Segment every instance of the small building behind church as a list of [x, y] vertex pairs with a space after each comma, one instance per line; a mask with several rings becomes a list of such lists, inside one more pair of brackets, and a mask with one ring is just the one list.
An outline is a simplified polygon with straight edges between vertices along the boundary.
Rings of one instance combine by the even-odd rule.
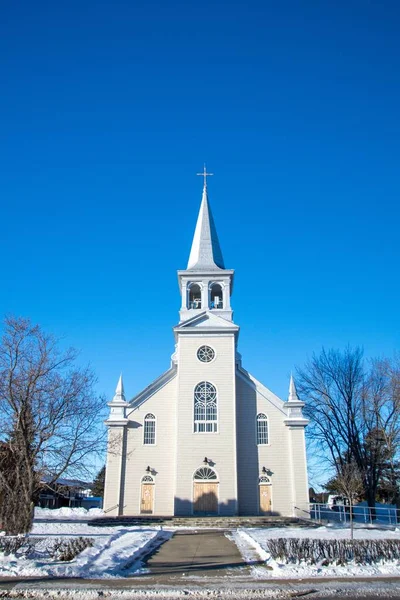
[[178, 324], [174, 327], [175, 347], [170, 368], [132, 399], [126, 399], [121, 375], [113, 400], [109, 403], [110, 413], [106, 424], [109, 430], [105, 489], [104, 508], [110, 515], [157, 515], [161, 516], [222, 515], [276, 515], [291, 516], [308, 505], [308, 485], [304, 430], [308, 422], [302, 414], [303, 403], [297, 396], [294, 380], [290, 378], [288, 399], [283, 401], [244, 368], [238, 349], [239, 326], [234, 322], [231, 300], [235, 272], [225, 266], [209, 203], [206, 176], [202, 198], [187, 269], [177, 271], [181, 300]]

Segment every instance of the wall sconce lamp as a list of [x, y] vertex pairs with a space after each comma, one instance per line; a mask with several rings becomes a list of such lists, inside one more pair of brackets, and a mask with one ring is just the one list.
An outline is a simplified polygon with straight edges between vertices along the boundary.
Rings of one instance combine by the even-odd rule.
[[147, 466], [146, 471], [148, 473], [152, 472], [151, 471], [151, 467], [149, 466]]
[[203, 461], [203, 462], [206, 466], [209, 462], [209, 460], [206, 456]]
[[263, 466], [262, 471], [263, 474], [267, 474], [267, 468], [266, 470], [265, 466]]

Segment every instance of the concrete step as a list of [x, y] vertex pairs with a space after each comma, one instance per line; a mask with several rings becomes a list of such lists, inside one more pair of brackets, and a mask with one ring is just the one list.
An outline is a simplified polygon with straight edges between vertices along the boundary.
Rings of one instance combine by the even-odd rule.
[[162, 516], [130, 516], [105, 516], [90, 520], [87, 524], [95, 526], [157, 526], [180, 527], [227, 528], [229, 529], [241, 527], [295, 527], [310, 526], [311, 522], [295, 518], [277, 516], [255, 517], [223, 517], [219, 516], [211, 517], [184, 517]]

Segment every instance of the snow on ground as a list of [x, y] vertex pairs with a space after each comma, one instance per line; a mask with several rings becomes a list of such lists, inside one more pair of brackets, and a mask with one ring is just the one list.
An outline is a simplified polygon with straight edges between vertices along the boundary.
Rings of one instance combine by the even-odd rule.
[[75, 560], [65, 565], [58, 565], [51, 568], [49, 574], [59, 576], [94, 578], [124, 577], [141, 568], [140, 558], [171, 537], [171, 533], [159, 530], [150, 529], [134, 530], [123, 529], [108, 538], [104, 545], [104, 540], [98, 540], [93, 547], [87, 549], [77, 556]]
[[82, 507], [78, 508], [74, 508], [64, 507], [57, 509], [48, 509], [37, 507], [35, 507], [35, 519], [58, 520], [61, 518], [66, 519], [84, 519], [84, 520], [101, 517], [105, 514], [103, 510], [98, 508], [93, 508], [88, 510]]
[[[345, 527], [332, 525], [315, 528], [304, 527], [300, 528], [241, 528], [229, 535], [235, 542], [244, 559], [251, 565], [252, 575], [255, 579], [330, 577], [383, 576], [400, 576], [400, 565], [398, 561], [393, 561], [370, 565], [358, 565], [352, 562], [344, 566], [328, 565], [308, 565], [304, 561], [299, 564], [287, 564], [276, 561], [269, 555], [267, 541], [274, 538], [304, 538], [327, 539], [350, 539], [350, 529]], [[354, 529], [354, 539], [400, 539], [400, 530], [379, 529], [369, 527]], [[254, 564], [258, 560], [264, 561], [265, 567]]]
[[[159, 527], [101, 527], [91, 526], [84, 522], [70, 522], [53, 519], [44, 522], [35, 521], [30, 537], [37, 543], [33, 557], [29, 558], [23, 558], [12, 555], [5, 556], [0, 552], [0, 576], [59, 576], [93, 578], [102, 578], [123, 577], [143, 567], [140, 560], [143, 556], [171, 537], [172, 533], [163, 530]], [[71, 561], [67, 562], [60, 561], [50, 557], [48, 551], [56, 539], [65, 540], [81, 536], [93, 538], [94, 542], [92, 547], [87, 548]], [[76, 518], [81, 520], [82, 516]]]
[[[173, 529], [164, 530], [159, 527], [129, 527], [123, 526], [105, 527], [91, 526], [86, 522], [89, 516], [84, 509], [59, 509], [63, 512], [57, 516], [53, 510], [48, 518], [46, 512], [39, 510], [30, 536], [36, 544], [34, 554], [29, 558], [17, 558], [13, 555], [5, 556], [0, 553], [0, 576], [61, 576], [106, 579], [126, 576], [142, 572], [141, 558], [173, 535]], [[349, 529], [338, 524], [316, 528], [312, 527], [272, 528], [241, 528], [228, 534], [251, 567], [251, 577], [255, 579], [370, 576], [400, 576], [400, 565], [396, 561], [370, 565], [349, 564], [345, 566], [296, 564], [284, 564], [273, 560], [268, 551], [267, 543], [269, 539], [282, 537], [331, 539], [350, 538]], [[93, 539], [93, 546], [86, 549], [73, 560], [68, 562], [62, 562], [50, 557], [48, 551], [56, 539], [72, 539], [81, 536]], [[400, 539], [400, 530], [392, 530], [358, 526], [354, 531], [356, 539]], [[97, 517], [99, 509], [94, 509]]]

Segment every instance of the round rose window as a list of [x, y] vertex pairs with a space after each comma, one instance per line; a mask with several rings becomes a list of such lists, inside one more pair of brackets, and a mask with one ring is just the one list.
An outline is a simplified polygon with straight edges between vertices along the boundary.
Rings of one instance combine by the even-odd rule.
[[211, 347], [207, 346], [202, 346], [198, 349], [197, 354], [197, 356], [200, 361], [203, 362], [207, 363], [212, 361], [213, 360], [215, 356], [215, 352], [214, 351]]

